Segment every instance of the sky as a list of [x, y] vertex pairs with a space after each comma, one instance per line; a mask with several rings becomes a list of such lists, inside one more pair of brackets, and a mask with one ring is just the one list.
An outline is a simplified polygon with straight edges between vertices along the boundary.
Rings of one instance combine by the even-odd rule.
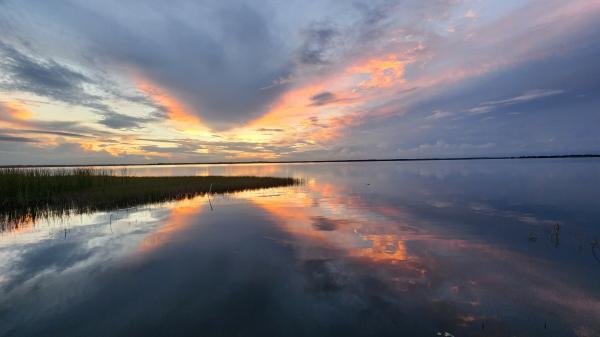
[[600, 152], [600, 0], [397, 0], [250, 0], [210, 1], [174, 0], [168, 1], [0, 0], [0, 165], [25, 164], [73, 164], [299, 160], [574, 154]]

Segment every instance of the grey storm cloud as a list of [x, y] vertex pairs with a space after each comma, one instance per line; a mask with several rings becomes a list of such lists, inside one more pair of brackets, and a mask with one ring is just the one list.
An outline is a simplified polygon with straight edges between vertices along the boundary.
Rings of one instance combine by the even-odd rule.
[[321, 106], [335, 103], [344, 102], [349, 102], [354, 100], [351, 98], [341, 98], [337, 96], [336, 95], [336, 94], [328, 91], [324, 91], [312, 96], [310, 99], [312, 103], [309, 104], [309, 106]]
[[300, 62], [307, 64], [324, 64], [330, 62], [328, 51], [333, 47], [334, 39], [339, 33], [334, 27], [317, 25], [304, 31], [305, 39], [300, 49], [299, 56]]
[[15, 130], [18, 132], [45, 134], [53, 134], [59, 136], [78, 138], [89, 138], [107, 136], [112, 136], [115, 134], [110, 131], [99, 130], [93, 127], [83, 125], [79, 122], [63, 121], [38, 121], [33, 120], [29, 121], [20, 122], [30, 129]]
[[[90, 71], [84, 74], [51, 60], [41, 60], [17, 53], [15, 49], [9, 49], [13, 63], [10, 85], [16, 90], [25, 90], [66, 102], [82, 103], [101, 114], [107, 114], [103, 124], [132, 127], [133, 121], [115, 120], [115, 113], [98, 98], [83, 90], [83, 85], [92, 81], [105, 92], [125, 100], [151, 106], [153, 101], [141, 96], [123, 95], [94, 77], [104, 69], [125, 69], [151, 82], [186, 105], [190, 112], [197, 115], [212, 128], [220, 130], [239, 125], [264, 114], [275, 100], [286, 90], [291, 78], [304, 70], [316, 67], [320, 71], [341, 66], [368, 50], [377, 40], [372, 36], [383, 35], [383, 28], [390, 23], [390, 9], [398, 5], [398, 1], [357, 1], [350, 3], [300, 3], [305, 15], [298, 16], [291, 6], [268, 0], [261, 2], [238, 0], [225, 2], [203, 1], [182, 1], [168, 2], [152, 0], [140, 4], [109, 0], [100, 2], [72, 1], [41, 2], [26, 1], [7, 1], [5, 7], [15, 12], [12, 17], [26, 16], [31, 22], [4, 22], [21, 41], [31, 40], [31, 35], [40, 35], [38, 27], [43, 23], [57, 27], [75, 36], [69, 49], [78, 50], [80, 59], [73, 62]], [[348, 16], [338, 16], [339, 11], [347, 12]]]
[[279, 128], [260, 128], [256, 130], [262, 132], [282, 132], [286, 130]]
[[108, 127], [116, 129], [134, 129], [142, 127], [142, 125], [153, 120], [152, 118], [148, 118], [134, 117], [118, 113], [112, 112], [107, 112], [103, 114], [102, 120], [99, 123]]
[[[101, 79], [92, 79], [80, 72], [62, 64], [50, 58], [38, 58], [31, 56], [0, 40], [0, 69], [5, 73], [0, 76], [0, 90], [27, 92], [71, 105], [85, 106], [100, 115], [104, 125], [116, 128], [129, 128], [136, 127], [143, 120], [126, 116], [113, 111], [108, 105], [103, 102], [104, 98], [98, 95], [89, 94], [85, 89], [84, 85], [94, 85], [103, 91], [105, 84]], [[125, 97], [130, 101], [142, 101], [137, 97]]]
[[0, 134], [0, 142], [36, 142], [36, 140], [30, 139], [28, 138], [15, 136], [5, 135]]
[[312, 101], [311, 105], [315, 106], [319, 106], [327, 104], [335, 101], [336, 97], [333, 93], [329, 92], [321, 92], [311, 97], [311, 101]]
[[[19, 128], [10, 128], [0, 129], [0, 133], [16, 134], [23, 135], [52, 135], [73, 138], [90, 138], [113, 135], [113, 133], [109, 131], [99, 130], [92, 127], [81, 125], [81, 123], [72, 121], [51, 121], [29, 120], [22, 120], [18, 122], [19, 124]], [[11, 117], [7, 115], [0, 101], [0, 121], [12, 121]], [[21, 142], [33, 142], [26, 139], [22, 139]], [[13, 137], [17, 142], [20, 137]]]
[[[85, 17], [85, 22], [65, 18], [68, 22], [92, 43], [91, 52], [97, 60], [114, 64], [125, 65], [165, 90], [186, 104], [189, 109], [213, 127], [219, 129], [259, 116], [265, 109], [284, 89], [284, 85], [271, 86], [275, 81], [290, 75], [293, 66], [282, 40], [264, 13], [244, 4], [201, 5], [188, 2], [190, 11], [175, 11], [171, 5], [163, 2], [152, 2], [153, 6], [145, 6], [139, 9], [146, 14], [132, 13], [123, 18], [103, 14], [100, 10], [93, 11], [82, 6], [71, 6], [68, 11], [78, 12], [79, 17]], [[193, 21], [186, 17], [191, 13], [198, 15]]]
[[[0, 78], [0, 89], [11, 91], [22, 91], [49, 98], [60, 102], [87, 107], [100, 116], [99, 124], [114, 129], [128, 130], [141, 128], [147, 122], [164, 118], [166, 113], [163, 107], [157, 105], [144, 96], [134, 95], [128, 95], [118, 92], [111, 87], [112, 83], [96, 75], [93, 79], [76, 70], [62, 64], [50, 58], [33, 57], [0, 40], [0, 69], [5, 72]], [[104, 103], [105, 97], [89, 94], [83, 86], [93, 86], [107, 96], [119, 98], [119, 99], [152, 107], [155, 111], [147, 118], [131, 116], [116, 112], [108, 105]], [[77, 137], [74, 133], [68, 132], [44, 131], [50, 134], [61, 135], [71, 137]]]
[[52, 60], [41, 60], [35, 59], [19, 51], [13, 47], [0, 41], [0, 67], [5, 73], [2, 79], [0, 77], [0, 88], [5, 90], [24, 91], [33, 93], [37, 95], [51, 98], [56, 100], [73, 104], [80, 104], [84, 105], [88, 102], [94, 101], [98, 98], [88, 94], [83, 90], [82, 85], [90, 80], [84, 75]]
[[16, 130], [8, 129], [0, 129], [0, 132], [9, 132], [13, 134], [17, 133], [18, 134], [29, 134], [50, 135], [61, 136], [65, 137], [76, 138], [92, 138], [86, 135], [76, 133], [59, 131], [42, 130], [26, 129], [20, 129]]

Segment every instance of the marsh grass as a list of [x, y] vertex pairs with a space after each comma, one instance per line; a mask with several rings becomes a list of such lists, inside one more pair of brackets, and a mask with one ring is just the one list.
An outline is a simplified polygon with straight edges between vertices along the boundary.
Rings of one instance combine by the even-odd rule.
[[73, 213], [82, 213], [132, 207], [151, 203], [183, 199], [211, 193], [218, 194], [247, 190], [295, 185], [300, 184], [299, 180], [291, 178], [244, 176], [189, 176], [143, 177], [120, 175], [115, 175], [113, 171], [85, 169], [0, 169], [0, 231], [27, 222], [32, 222], [41, 217], [60, 216]]

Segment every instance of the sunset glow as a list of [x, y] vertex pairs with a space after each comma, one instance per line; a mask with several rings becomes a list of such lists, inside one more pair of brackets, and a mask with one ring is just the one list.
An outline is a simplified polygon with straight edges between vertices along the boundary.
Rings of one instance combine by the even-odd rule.
[[[0, 27], [11, 33], [0, 37], [0, 164], [73, 163], [136, 163], [437, 157], [549, 153], [585, 153], [597, 150], [598, 139], [592, 137], [582, 142], [572, 141], [595, 121], [593, 83], [581, 80], [595, 70], [592, 32], [600, 12], [598, 1], [554, 1], [498, 2], [451, 1], [440, 5], [416, 2], [417, 6], [399, 3], [341, 6], [345, 15], [321, 5], [297, 4], [308, 14], [297, 20], [288, 20], [286, 8], [268, 1], [260, 5], [211, 5], [201, 10], [206, 16], [189, 21], [183, 6], [138, 8], [136, 13], [108, 14], [101, 2], [72, 5], [72, 15], [63, 17], [58, 7], [3, 3], [2, 12], [9, 16], [28, 18], [18, 22], [0, 17]], [[557, 121], [567, 118], [564, 111], [577, 105], [580, 117], [569, 119], [570, 126], [559, 122], [532, 132], [523, 129], [530, 119]], [[210, 13], [229, 13], [228, 6], [258, 20], [252, 23], [233, 19], [229, 28]], [[568, 75], [555, 69], [565, 68], [580, 63], [582, 76]], [[90, 18], [90, 26], [74, 19], [80, 13], [104, 13]], [[64, 31], [78, 32], [74, 42], [59, 33]], [[30, 28], [31, 22], [49, 27], [47, 32]], [[139, 24], [150, 27], [146, 32], [136, 29]], [[190, 13], [202, 7], [190, 4]], [[257, 36], [245, 36], [242, 32], [255, 32]]]

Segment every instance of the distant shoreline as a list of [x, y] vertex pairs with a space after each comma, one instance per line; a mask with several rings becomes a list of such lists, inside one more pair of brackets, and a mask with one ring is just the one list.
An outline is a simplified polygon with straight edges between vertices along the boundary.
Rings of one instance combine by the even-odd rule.
[[233, 165], [256, 164], [290, 164], [313, 163], [334, 163], [375, 162], [403, 162], [426, 161], [455, 161], [478, 160], [495, 160], [518, 159], [557, 159], [580, 158], [600, 158], [600, 154], [573, 154], [569, 155], [541, 155], [519, 156], [492, 156], [468, 157], [412, 158], [394, 158], [372, 159], [350, 159], [328, 160], [301, 160], [279, 161], [233, 161], [229, 162], [225, 161], [215, 162], [193, 162], [171, 163], [143, 163], [121, 164], [59, 164], [37, 165], [0, 165], [0, 168], [26, 168], [71, 167], [104, 167], [117, 166], [121, 167], [136, 166], [174, 166], [197, 165]]

